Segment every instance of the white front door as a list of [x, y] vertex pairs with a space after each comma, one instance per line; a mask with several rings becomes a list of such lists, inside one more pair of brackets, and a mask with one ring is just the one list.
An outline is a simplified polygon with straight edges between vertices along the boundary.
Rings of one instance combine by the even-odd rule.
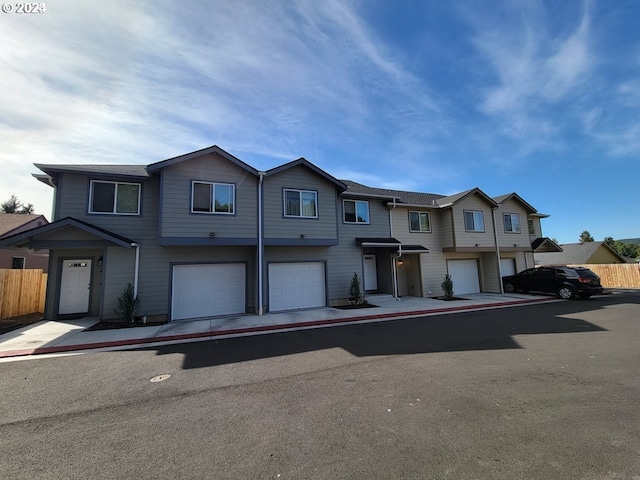
[[63, 260], [61, 280], [58, 314], [68, 314], [88, 313], [89, 308], [89, 301], [91, 289], [91, 271], [92, 259], [76, 259], [72, 260]]
[[377, 279], [376, 254], [368, 254], [364, 256], [364, 287], [365, 291], [373, 291], [378, 290]]

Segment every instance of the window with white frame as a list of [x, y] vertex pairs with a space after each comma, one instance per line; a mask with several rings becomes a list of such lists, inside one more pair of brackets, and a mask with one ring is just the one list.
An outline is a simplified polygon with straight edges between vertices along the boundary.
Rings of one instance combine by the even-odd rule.
[[430, 216], [428, 212], [409, 211], [409, 216], [410, 232], [431, 232], [430, 220]]
[[344, 222], [347, 223], [352, 223], [369, 224], [369, 205], [368, 201], [354, 200], [343, 200]]
[[535, 235], [535, 230], [534, 223], [533, 219], [528, 218], [530, 219], [527, 220], [528, 224], [528, 230], [530, 235]]
[[283, 194], [284, 198], [284, 217], [317, 218], [318, 214], [317, 209], [317, 192], [315, 191], [290, 189], [285, 189]]
[[140, 198], [141, 188], [140, 184], [135, 183], [91, 180], [90, 190], [89, 213], [104, 214], [139, 215], [140, 211]]
[[519, 214], [505, 213], [503, 215], [504, 229], [506, 233], [520, 233], [520, 225]]
[[192, 202], [191, 209], [192, 213], [235, 214], [235, 185], [231, 184], [197, 181], [192, 181]]
[[465, 230], [471, 232], [484, 232], [484, 217], [482, 211], [464, 211], [465, 223]]

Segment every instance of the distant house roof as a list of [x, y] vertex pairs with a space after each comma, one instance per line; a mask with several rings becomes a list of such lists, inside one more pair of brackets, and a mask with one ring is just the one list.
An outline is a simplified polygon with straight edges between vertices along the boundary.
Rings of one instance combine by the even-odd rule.
[[[37, 220], [41, 220], [41, 224], [47, 224], [49, 223], [43, 215], [39, 214], [26, 214], [4, 213], [0, 213], [0, 236], [8, 236], [19, 232], [21, 227], [22, 227]], [[38, 226], [36, 223], [34, 226]]]
[[616, 253], [616, 252], [603, 242], [587, 242], [583, 243], [561, 244], [563, 252], [556, 252], [534, 253], [536, 263], [542, 265], [574, 265], [594, 263], [625, 263], [625, 259]]

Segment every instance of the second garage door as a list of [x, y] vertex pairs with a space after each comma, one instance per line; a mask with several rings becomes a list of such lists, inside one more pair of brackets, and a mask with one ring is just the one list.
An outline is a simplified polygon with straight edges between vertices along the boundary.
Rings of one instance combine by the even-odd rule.
[[325, 267], [323, 262], [301, 262], [299, 263], [269, 263], [269, 311], [272, 312], [326, 306], [325, 283]]
[[467, 260], [451, 260], [447, 261], [449, 273], [453, 282], [454, 293], [457, 295], [462, 294], [479, 293], [480, 291], [478, 268], [478, 264], [476, 259], [469, 259]]
[[231, 314], [240, 314], [245, 313], [245, 264], [209, 264], [177, 265], [173, 267], [172, 298], [171, 319], [175, 320]]

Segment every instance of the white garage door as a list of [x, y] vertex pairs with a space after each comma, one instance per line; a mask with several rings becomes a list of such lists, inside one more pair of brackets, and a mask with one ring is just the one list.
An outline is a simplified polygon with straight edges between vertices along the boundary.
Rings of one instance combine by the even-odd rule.
[[512, 275], [516, 274], [515, 259], [509, 258], [504, 258], [500, 260], [501, 264], [501, 273], [502, 277]]
[[325, 306], [326, 302], [325, 289], [325, 281], [324, 262], [306, 262], [304, 263], [275, 263], [269, 264], [269, 311], [272, 312], [305, 308]]
[[213, 316], [229, 314], [238, 314], [245, 313], [245, 264], [198, 264], [196, 265], [177, 265], [173, 267], [172, 300], [172, 320]]
[[467, 260], [448, 260], [448, 270], [453, 282], [454, 294], [459, 295], [459, 294], [480, 293], [478, 266], [477, 260], [473, 259]]

